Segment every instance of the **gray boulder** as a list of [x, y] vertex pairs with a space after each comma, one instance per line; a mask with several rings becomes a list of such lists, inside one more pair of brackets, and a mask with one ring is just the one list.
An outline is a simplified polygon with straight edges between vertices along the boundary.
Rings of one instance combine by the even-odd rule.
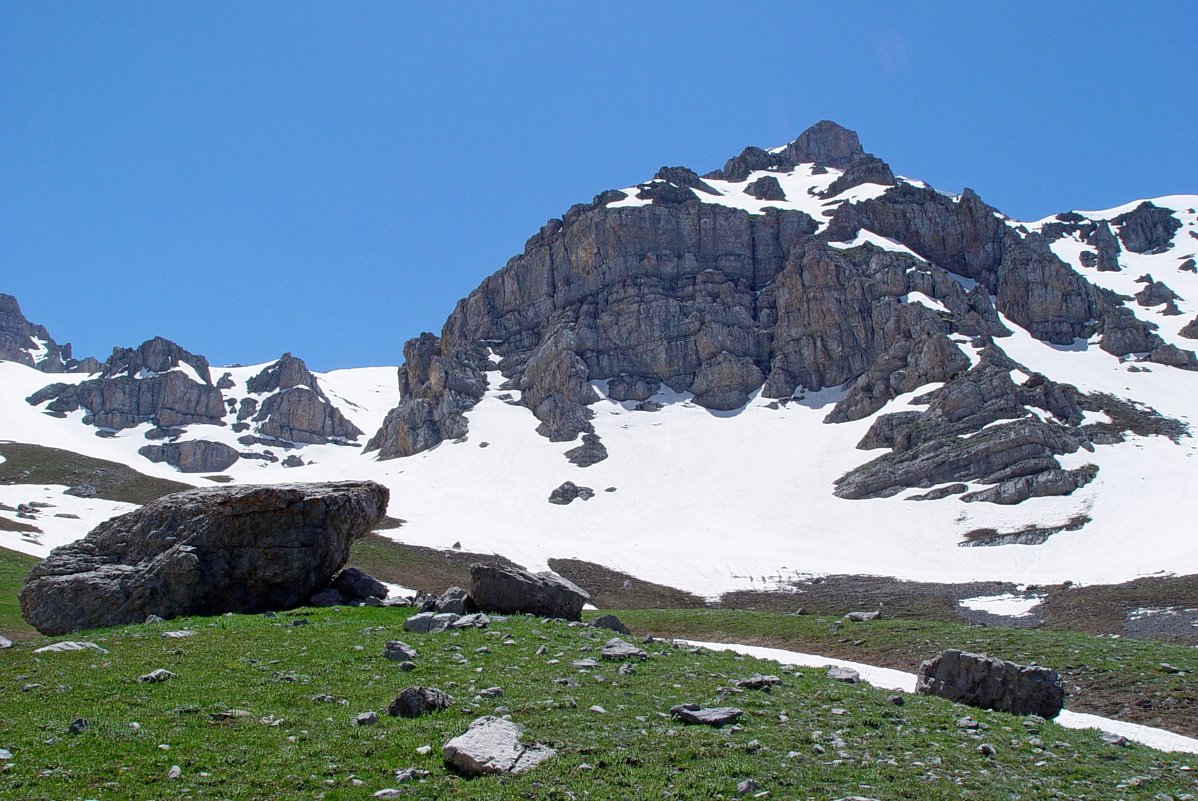
[[447, 768], [467, 777], [489, 774], [520, 773], [529, 770], [557, 753], [552, 749], [541, 745], [523, 746], [520, 741], [525, 727], [511, 721], [486, 715], [471, 722], [466, 732], [448, 741], [442, 748], [443, 761]]
[[625, 635], [631, 635], [631, 632], [626, 625], [621, 622], [615, 615], [609, 614], [605, 614], [593, 621], [591, 625], [594, 627], [607, 629]]
[[161, 445], [145, 445], [139, 449], [138, 453], [152, 462], [165, 462], [185, 473], [210, 473], [221, 472], [236, 463], [240, 456], [238, 451], [223, 443], [204, 440], [189, 440], [180, 442], [172, 442]]
[[475, 612], [477, 608], [467, 592], [459, 587], [450, 587], [436, 600], [434, 608], [437, 612], [465, 615]]
[[950, 649], [919, 665], [916, 693], [934, 695], [973, 706], [1021, 715], [1035, 714], [1048, 719], [1056, 717], [1064, 706], [1064, 687], [1060, 676], [1056, 671], [1040, 666], [1025, 666], [993, 657]]
[[423, 612], [411, 616], [405, 620], [403, 628], [407, 631], [415, 633], [437, 633], [446, 631], [462, 618], [458, 614], [448, 613]]
[[471, 583], [470, 596], [481, 611], [503, 614], [528, 614], [576, 621], [581, 619], [582, 608], [589, 596], [585, 591], [559, 576], [547, 572], [535, 574], [513, 567], [501, 565], [476, 564], [471, 566]]
[[23, 617], [44, 634], [139, 622], [152, 613], [164, 618], [232, 612], [253, 613], [297, 607], [328, 582], [347, 560], [351, 542], [369, 532], [386, 512], [389, 491], [377, 483], [348, 481], [308, 484], [226, 486], [191, 490], [166, 496], [132, 512], [102, 523], [81, 540], [58, 548], [31, 570], [19, 594]]
[[452, 697], [439, 689], [428, 687], [416, 686], [407, 688], [400, 692], [387, 708], [387, 713], [393, 716], [408, 718], [415, 718], [427, 714], [448, 709], [452, 703]]
[[352, 601], [364, 601], [370, 598], [385, 599], [389, 592], [385, 585], [359, 569], [351, 567], [342, 570], [332, 582], [331, 587]]
[[600, 651], [603, 659], [615, 661], [636, 660], [644, 660], [648, 658], [648, 654], [643, 650], [619, 638], [611, 638]]

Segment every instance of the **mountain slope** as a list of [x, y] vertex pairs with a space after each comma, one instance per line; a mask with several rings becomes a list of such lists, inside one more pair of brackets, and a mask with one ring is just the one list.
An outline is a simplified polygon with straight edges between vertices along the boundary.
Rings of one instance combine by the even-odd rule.
[[[782, 149], [750, 149], [703, 177], [683, 167], [664, 168], [643, 185], [605, 192], [550, 222], [503, 268], [457, 305], [442, 330], [407, 342], [397, 390], [390, 368], [340, 371], [292, 381], [292, 390], [322, 396], [356, 430], [373, 434], [363, 450], [336, 433], [306, 443], [293, 424], [263, 430], [258, 410], [240, 414], [256, 376], [290, 373], [289, 363], [212, 370], [226, 407], [208, 424], [178, 423], [177, 443], [211, 441], [242, 455], [219, 472], [238, 482], [370, 477], [392, 487], [392, 515], [408, 522], [390, 535], [411, 544], [499, 552], [533, 568], [570, 556], [704, 594], [768, 586], [816, 573], [867, 573], [932, 581], [1115, 582], [1158, 572], [1198, 573], [1192, 425], [1198, 379], [1194, 349], [1198, 314], [1198, 196], [1175, 196], [1029, 222], [1010, 220], [968, 190], [957, 198], [898, 176], [839, 125], [821, 122]], [[65, 376], [62, 389], [40, 393], [46, 378], [27, 366], [4, 362], [1, 437], [67, 448], [194, 484], [207, 481], [139, 456], [162, 421], [151, 415], [103, 431], [83, 425], [92, 409], [77, 401], [82, 383], [155, 380], [153, 375]], [[595, 495], [560, 506], [547, 500], [565, 480], [592, 489]], [[298, 467], [258, 458], [272, 443]]]

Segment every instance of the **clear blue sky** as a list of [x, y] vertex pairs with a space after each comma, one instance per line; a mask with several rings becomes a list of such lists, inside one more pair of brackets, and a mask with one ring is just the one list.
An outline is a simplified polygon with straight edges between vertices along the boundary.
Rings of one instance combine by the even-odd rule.
[[747, 145], [781, 145], [817, 119], [830, 118], [858, 131], [866, 148], [887, 160], [897, 172], [954, 191], [968, 185], [1013, 217], [1035, 218], [1071, 208], [1105, 208], [1140, 197], [1198, 191], [1198, 9], [1193, 2], [1099, 3], [846, 2], [360, 3], [54, 3], [0, 2], [0, 290], [17, 295], [29, 316], [81, 353], [105, 357], [111, 348], [163, 334], [216, 363], [266, 361], [289, 349], [318, 369], [400, 362], [402, 342], [424, 330], [438, 331], [454, 303], [517, 252], [545, 220], [605, 189], [643, 181], [664, 163], [708, 171]]

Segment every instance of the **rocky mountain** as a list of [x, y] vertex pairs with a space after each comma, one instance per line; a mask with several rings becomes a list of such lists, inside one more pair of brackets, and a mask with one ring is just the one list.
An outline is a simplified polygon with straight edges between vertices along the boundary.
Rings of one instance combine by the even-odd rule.
[[[956, 196], [896, 174], [884, 160], [865, 151], [856, 133], [825, 120], [781, 148], [747, 148], [711, 172], [666, 166], [641, 184], [603, 192], [544, 225], [511, 260], [455, 306], [438, 334], [424, 333], [403, 344], [401, 367], [313, 372], [290, 353], [267, 365], [221, 368], [161, 338], [115, 352], [90, 375], [62, 373], [53, 384], [20, 355], [0, 365], [0, 439], [42, 443], [202, 486], [207, 474], [244, 483], [370, 479], [389, 487], [404, 542], [444, 549], [458, 542], [541, 570], [553, 559], [581, 559], [701, 594], [772, 586], [815, 573], [864, 573], [930, 581], [1113, 582], [1161, 571], [1198, 572], [1190, 531], [1198, 509], [1191, 487], [1197, 447], [1191, 433], [1198, 394], [1198, 195], [1135, 200], [1106, 211], [1069, 211], [1036, 221], [1012, 220], [968, 189]], [[47, 544], [59, 530], [42, 516]]]
[[98, 371], [99, 363], [91, 356], [78, 361], [73, 358], [71, 344], [58, 345], [44, 326], [31, 323], [24, 316], [16, 298], [11, 295], [0, 293], [0, 360], [16, 362], [49, 373], [72, 372], [92, 373]]
[[584, 449], [566, 455], [596, 463], [608, 453], [591, 425], [600, 381], [611, 400], [645, 402], [663, 390], [691, 395], [694, 403], [713, 412], [741, 409], [756, 394], [785, 404], [834, 387], [846, 390], [824, 418], [830, 424], [864, 419], [905, 393], [936, 383], [919, 403], [927, 409], [885, 415], [876, 421], [858, 447], [890, 452], [839, 478], [835, 492], [845, 498], [885, 497], [909, 488], [943, 487], [936, 495], [961, 495], [971, 480], [986, 486], [962, 495], [962, 501], [1013, 504], [1037, 496], [1069, 494], [1093, 478], [1093, 464], [1065, 471], [1056, 457], [1120, 440], [1123, 432], [1087, 425], [1084, 411], [1115, 415], [1114, 400], [1082, 392], [1021, 365], [1002, 349], [1012, 324], [1051, 346], [1092, 345], [1116, 357], [1183, 370], [1198, 370], [1198, 357], [1130, 305], [1178, 316], [1177, 293], [1150, 276], [1134, 299], [1088, 279], [1086, 272], [1120, 272], [1127, 253], [1174, 257], [1174, 272], [1193, 268], [1194, 241], [1174, 243], [1183, 224], [1174, 211], [1145, 202], [1106, 221], [1071, 213], [1032, 226], [1011, 221], [968, 189], [954, 197], [896, 176], [883, 161], [863, 151], [856, 133], [824, 120], [781, 149], [749, 148], [704, 177], [684, 167], [662, 168], [652, 180], [628, 189], [607, 191], [546, 224], [508, 264], [457, 305], [438, 337], [427, 333], [406, 343], [400, 375], [401, 401], [367, 445], [384, 459], [409, 456], [468, 433], [466, 414], [483, 396], [492, 359], [509, 389], [539, 420], [538, 432], [553, 441], [583, 440]]

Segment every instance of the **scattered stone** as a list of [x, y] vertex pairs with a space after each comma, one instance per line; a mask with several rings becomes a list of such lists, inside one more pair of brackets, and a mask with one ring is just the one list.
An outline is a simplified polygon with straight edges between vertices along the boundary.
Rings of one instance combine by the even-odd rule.
[[0, 634], [0, 650], [11, 648], [13, 644], [12, 641]]
[[601, 657], [608, 660], [628, 660], [632, 659], [641, 660], [647, 659], [648, 655], [645, 651], [630, 644], [619, 638], [611, 638], [601, 650]]
[[983, 756], [988, 757], [993, 757], [997, 754], [997, 750], [993, 745], [986, 743], [982, 743], [977, 747], [977, 751]]
[[759, 783], [752, 779], [747, 779], [738, 783], [736, 790], [740, 794], [746, 794], [754, 792], [760, 789]]
[[400, 783], [417, 779], [428, 777], [431, 773], [427, 770], [412, 768], [405, 768], [397, 771], [395, 775], [396, 781]]
[[705, 708], [698, 705], [689, 703], [676, 705], [670, 709], [670, 714], [682, 719], [684, 723], [694, 725], [705, 725], [718, 728], [728, 724], [735, 723], [743, 714], [742, 710], [731, 707], [723, 707]]
[[1183, 672], [1180, 668], [1168, 663], [1160, 663], [1160, 670], [1163, 672], [1173, 674], [1179, 674]]
[[155, 614], [149, 614], [146, 618], [143, 625], [150, 625], [165, 622], [165, 619]]
[[71, 722], [68, 727], [68, 732], [73, 735], [81, 734], [89, 728], [89, 723], [86, 719], [78, 718]]
[[868, 612], [860, 611], [852, 612], [845, 615], [845, 619], [854, 622], [867, 622], [879, 619], [881, 615], [881, 611], [872, 611]]
[[465, 733], [448, 741], [443, 747], [442, 756], [446, 767], [468, 777], [486, 774], [521, 773], [533, 768], [557, 753], [552, 749], [542, 745], [522, 746], [519, 741], [524, 730], [522, 726], [511, 721], [491, 716], [485, 716], [472, 721]]
[[[474, 614], [463, 615], [451, 623], [451, 628], [484, 628], [490, 624], [491, 618], [483, 613], [472, 613]], [[505, 644], [509, 644], [505, 640]]]
[[479, 691], [479, 696], [486, 698], [495, 698], [500, 697], [504, 694], [502, 688], [498, 687], [490, 687]]
[[161, 632], [160, 636], [165, 639], [179, 639], [188, 638], [196, 635], [198, 633], [193, 630], [177, 630], [173, 631], [167, 631]]
[[599, 705], [592, 705], [589, 709], [590, 712], [600, 714], [606, 714], [607, 710], [603, 707]]
[[159, 683], [167, 681], [176, 677], [176, 673], [160, 668], [138, 677], [137, 681], [140, 683]]
[[1064, 686], [1057, 671], [1038, 666], [1025, 666], [981, 654], [974, 654], [951, 649], [919, 665], [916, 693], [935, 695], [972, 706], [1023, 715], [1031, 713], [1050, 719], [1058, 715], [1064, 703]]
[[630, 663], [626, 662], [621, 664], [617, 672], [621, 675], [633, 675], [637, 672], [635, 669]]
[[583, 658], [585, 659], [575, 660], [572, 662], [572, 666], [577, 669], [584, 670], [595, 668], [599, 666], [599, 662], [592, 658]]
[[464, 615], [478, 611], [466, 590], [455, 586], [447, 589], [436, 601], [434, 609], [439, 612]]
[[452, 703], [452, 697], [437, 688], [418, 686], [407, 688], [400, 692], [387, 708], [387, 713], [393, 716], [408, 718], [414, 718], [427, 714], [447, 709]]
[[86, 641], [65, 641], [63, 642], [55, 643], [35, 649], [33, 653], [37, 654], [55, 652], [73, 652], [89, 650], [95, 651], [101, 653], [108, 653], [107, 649], [101, 647], [94, 643]]
[[90, 484], [81, 484], [70, 487], [62, 492], [63, 494], [82, 498], [91, 498], [96, 497], [98, 491], [96, 487]]
[[392, 788], [386, 788], [377, 791], [372, 794], [372, 798], [383, 799], [397, 799], [403, 797], [403, 790]]
[[179, 780], [182, 775], [182, 768], [178, 765], [173, 765], [169, 770], [167, 776], [168, 780]]
[[355, 725], [360, 726], [372, 726], [378, 723], [378, 719], [377, 715], [374, 711], [369, 711], [358, 714], [355, 719]]
[[826, 673], [826, 677], [834, 680], [852, 684], [860, 681], [860, 676], [859, 672], [850, 668], [839, 666], [831, 666]]
[[422, 612], [408, 618], [403, 624], [404, 630], [415, 633], [439, 633], [447, 630], [460, 619], [459, 615], [448, 613]]
[[597, 628], [603, 628], [611, 630], [624, 635], [631, 635], [631, 631], [615, 615], [609, 614], [605, 614], [594, 621], [591, 625]]
[[398, 661], [407, 661], [416, 659], [418, 654], [412, 647], [401, 641], [386, 641], [384, 648], [384, 657], [389, 660]]
[[470, 596], [480, 610], [504, 614], [529, 614], [576, 621], [581, 620], [582, 605], [590, 598], [585, 591], [561, 577], [548, 572], [533, 574], [512, 566], [476, 564], [471, 566], [471, 583]]
[[738, 680], [734, 683], [738, 687], [748, 689], [762, 689], [767, 690], [774, 685], [781, 684], [781, 678], [771, 675], [764, 675], [755, 673], [745, 679]]
[[892, 695], [887, 698], [888, 702], [896, 706], [901, 706], [905, 705], [905, 696], [898, 694]]
[[551, 504], [560, 505], [567, 505], [577, 499], [585, 501], [594, 497], [594, 492], [592, 488], [583, 486], [579, 486], [570, 481], [566, 481], [558, 487], [552, 491], [548, 499]]

